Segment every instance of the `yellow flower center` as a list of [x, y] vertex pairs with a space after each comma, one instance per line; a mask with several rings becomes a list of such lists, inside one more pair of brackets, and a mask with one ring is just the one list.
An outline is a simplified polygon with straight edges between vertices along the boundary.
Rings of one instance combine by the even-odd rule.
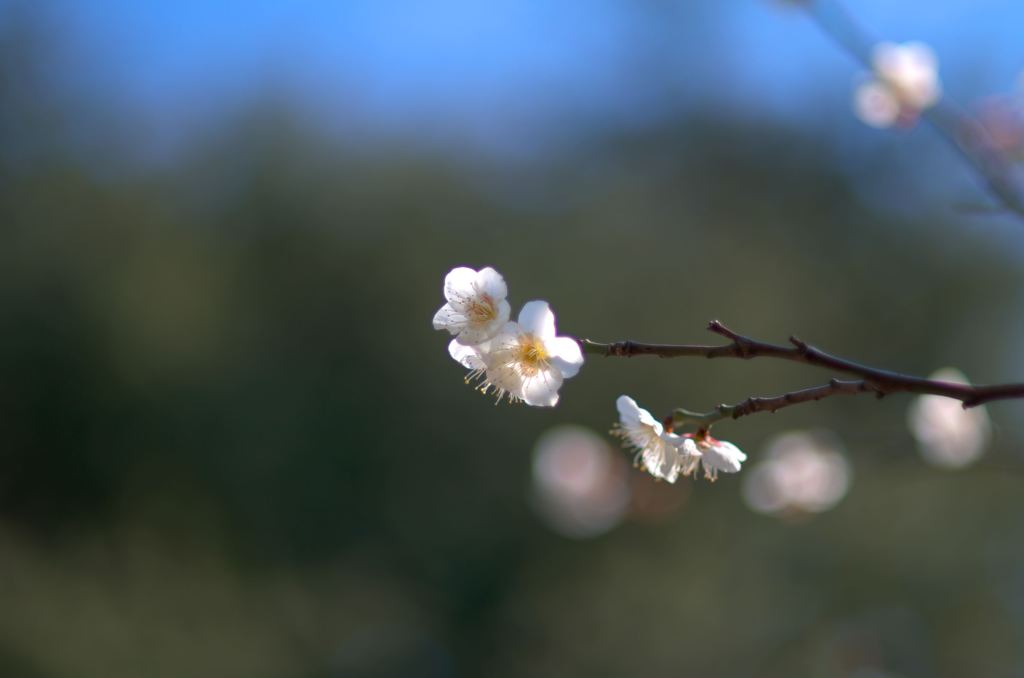
[[525, 335], [520, 338], [516, 353], [516, 360], [521, 366], [523, 373], [529, 376], [535, 374], [541, 369], [547, 366], [549, 355], [540, 339], [533, 335]]

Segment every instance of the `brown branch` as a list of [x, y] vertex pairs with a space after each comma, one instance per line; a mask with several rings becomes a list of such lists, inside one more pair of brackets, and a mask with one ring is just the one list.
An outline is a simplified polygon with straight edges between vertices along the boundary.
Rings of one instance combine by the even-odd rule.
[[[718, 346], [649, 344], [628, 341], [601, 343], [584, 339], [579, 342], [584, 352], [612, 357], [626, 357], [649, 355], [665, 358], [690, 357], [750, 359], [764, 357], [794, 361], [823, 368], [835, 372], [857, 376], [861, 382], [839, 382], [835, 380], [828, 385], [787, 394], [791, 398], [800, 398], [788, 403], [806, 402], [841, 393], [874, 392], [880, 397], [901, 392], [938, 395], [961, 400], [965, 409], [995, 400], [1024, 398], [1024, 383], [973, 385], [923, 378], [867, 366], [829, 354], [794, 337], [790, 337], [790, 346], [767, 343], [738, 334], [716, 320], [708, 324], [708, 330], [728, 339], [730, 343]], [[740, 415], [772, 409], [770, 405], [749, 405], [755, 408]], [[775, 402], [788, 396], [764, 399], [748, 399]], [[855, 391], [850, 384], [863, 383], [863, 387]]]
[[683, 409], [675, 410], [672, 418], [674, 427], [689, 424], [695, 424], [702, 427], [708, 427], [718, 421], [729, 418], [735, 419], [760, 412], [768, 412], [773, 413], [780, 409], [794, 405], [819, 400], [836, 395], [856, 395], [862, 393], [874, 393], [879, 399], [885, 395], [866, 380], [843, 381], [833, 378], [827, 384], [790, 392], [770, 397], [751, 397], [735, 405], [720, 405], [710, 412], [698, 413]]

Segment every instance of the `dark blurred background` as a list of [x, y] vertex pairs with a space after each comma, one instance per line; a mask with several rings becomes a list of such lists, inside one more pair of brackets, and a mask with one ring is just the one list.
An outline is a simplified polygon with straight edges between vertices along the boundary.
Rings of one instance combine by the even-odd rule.
[[[537, 297], [553, 304], [561, 333], [607, 340], [706, 342], [710, 318], [769, 341], [795, 334], [839, 354], [922, 375], [951, 364], [979, 382], [1022, 380], [1024, 222], [964, 211], [988, 196], [933, 129], [881, 132], [859, 125], [848, 106], [857, 69], [799, 10], [781, 2], [208, 2], [0, 1], [0, 675], [34, 677], [614, 676], [1016, 676], [1024, 673], [1024, 473], [1020, 403], [994, 404], [985, 456], [956, 471], [923, 460], [907, 425], [909, 399], [832, 399], [716, 427], [757, 461], [771, 440], [790, 430], [826, 431], [847, 460], [848, 487], [826, 511], [753, 512], [740, 475], [667, 486], [624, 466], [628, 453], [606, 447], [617, 395], [627, 393], [660, 416], [676, 405], [695, 409], [822, 383], [831, 375], [786, 363], [590, 359], [553, 409], [498, 406], [466, 386], [429, 319], [442, 302], [442, 276], [455, 265], [494, 266], [506, 276], [514, 309]], [[947, 93], [967, 105], [989, 94], [1011, 94], [1024, 57], [1015, 2], [850, 2], [850, 8], [886, 38], [929, 40], [941, 57]], [[542, 499], [534, 446], [553, 426], [583, 426], [620, 487], [596, 524]]]

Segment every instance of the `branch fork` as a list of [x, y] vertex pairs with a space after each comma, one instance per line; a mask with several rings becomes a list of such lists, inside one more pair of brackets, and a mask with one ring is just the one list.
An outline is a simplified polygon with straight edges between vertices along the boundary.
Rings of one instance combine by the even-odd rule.
[[651, 355], [663, 358], [690, 357], [720, 358], [729, 357], [747, 360], [765, 357], [803, 363], [860, 378], [845, 381], [834, 377], [825, 384], [767, 397], [752, 396], [734, 405], [721, 404], [709, 412], [700, 413], [679, 408], [673, 412], [672, 421], [675, 426], [696, 425], [704, 429], [723, 419], [735, 419], [760, 412], [775, 412], [780, 409], [837, 395], [854, 395], [871, 392], [879, 399], [891, 394], [904, 392], [942, 396], [959, 400], [965, 409], [996, 400], [1024, 398], [1024, 383], [974, 385], [928, 379], [863, 365], [828, 353], [809, 344], [794, 336], [789, 337], [790, 346], [771, 344], [736, 333], [716, 319], [707, 325], [707, 330], [730, 341], [725, 345], [673, 344], [647, 344], [628, 340], [611, 343], [602, 343], [584, 339], [579, 341], [584, 352], [612, 357], [627, 357]]

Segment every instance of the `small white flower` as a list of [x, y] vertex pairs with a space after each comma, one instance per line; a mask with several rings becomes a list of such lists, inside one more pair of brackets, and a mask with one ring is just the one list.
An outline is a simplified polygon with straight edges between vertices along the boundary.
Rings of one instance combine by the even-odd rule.
[[449, 272], [445, 278], [444, 293], [447, 302], [433, 317], [433, 327], [438, 330], [448, 330], [459, 344], [474, 345], [482, 343], [497, 334], [509, 319], [511, 308], [506, 300], [507, 286], [501, 275], [489, 266], [478, 271], [465, 267], [458, 267]]
[[707, 433], [697, 434], [698, 435], [687, 434], [683, 437], [694, 444], [705, 473], [705, 478], [713, 482], [717, 479], [717, 475], [719, 471], [726, 473], [736, 473], [740, 471], [742, 462], [746, 461], [747, 455], [732, 443], [715, 439]]
[[921, 42], [911, 42], [899, 44], [885, 42], [875, 45], [872, 54], [873, 77], [860, 84], [855, 91], [854, 100], [855, 113], [867, 124], [876, 127], [887, 127], [897, 123], [912, 124], [922, 111], [932, 106], [940, 99], [942, 91], [938, 73], [937, 59], [931, 48]]
[[485, 392], [492, 387], [500, 399], [506, 395], [513, 401], [521, 400], [530, 405], [551, 407], [557, 404], [559, 398], [558, 391], [564, 379], [575, 376], [584, 360], [578, 343], [573, 338], [556, 336], [555, 317], [546, 301], [532, 301], [525, 304], [519, 315], [518, 322], [509, 322], [490, 340], [487, 350], [479, 353], [486, 367], [486, 383], [480, 388]]
[[625, 444], [637, 450], [633, 465], [641, 467], [653, 476], [674, 483], [679, 475], [687, 476], [695, 470], [699, 464], [700, 455], [693, 440], [665, 431], [663, 425], [659, 422], [646, 410], [642, 408], [630, 397], [623, 395], [617, 399], [616, 403], [620, 418], [619, 427], [612, 432], [623, 439]]

